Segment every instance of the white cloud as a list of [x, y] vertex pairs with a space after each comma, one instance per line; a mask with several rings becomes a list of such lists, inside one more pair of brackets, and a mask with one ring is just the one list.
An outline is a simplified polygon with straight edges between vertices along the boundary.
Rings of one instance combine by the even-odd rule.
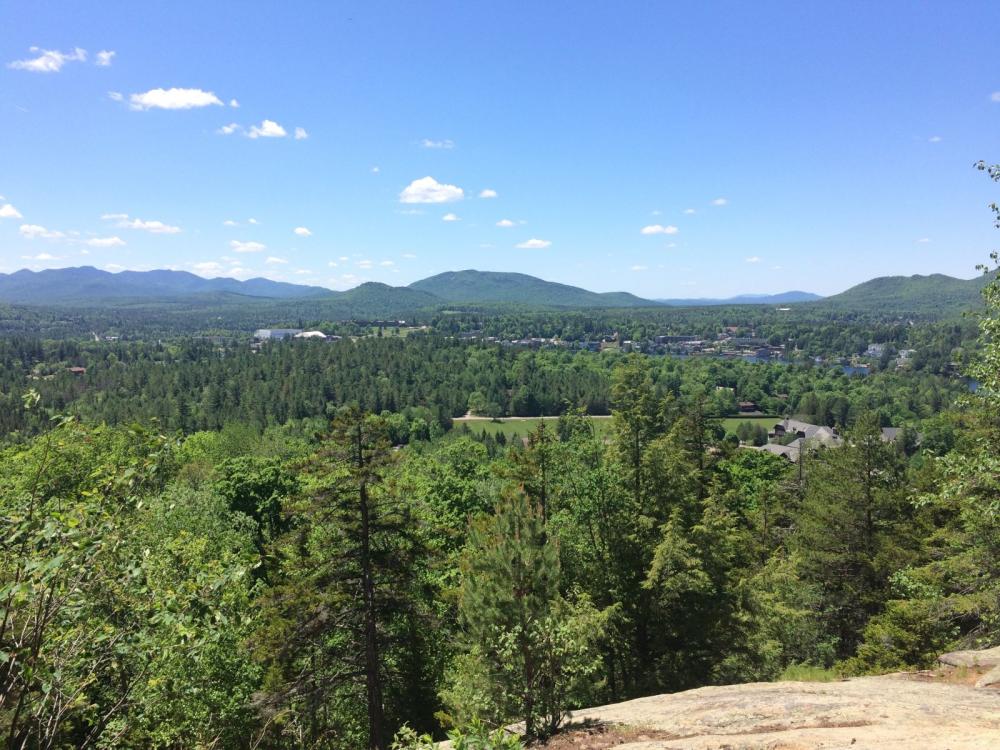
[[124, 101], [124, 96], [121, 92], [115, 91], [108, 91], [108, 98], [116, 102], [120, 102]]
[[59, 256], [55, 256], [45, 252], [44, 252], [34, 256], [22, 256], [22, 259], [26, 260], [47, 261], [57, 260], [60, 259]]
[[116, 55], [116, 51], [102, 50], [96, 53], [95, 65], [102, 67], [110, 67], [113, 59]]
[[8, 203], [0, 205], [0, 219], [7, 218], [22, 218], [22, 214], [12, 205]]
[[1000, 91], [996, 91], [991, 94], [991, 101], [996, 103], [1000, 103]]
[[248, 221], [249, 224], [255, 225], [259, 224], [258, 220], [255, 218], [249, 218]]
[[379, 174], [380, 172], [380, 167], [376, 165], [371, 168], [371, 173], [375, 174]]
[[455, 145], [451, 139], [435, 140], [425, 138], [420, 143], [421, 147], [429, 149], [452, 149]]
[[272, 256], [268, 256], [265, 261], [266, 264], [287, 264], [288, 260], [284, 258]]
[[696, 210], [693, 208], [686, 208], [683, 213], [687, 215], [691, 215], [696, 214]]
[[328, 267], [329, 267], [333, 268], [338, 267], [338, 263], [334, 261], [330, 261], [327, 263]]
[[125, 228], [147, 231], [154, 234], [176, 234], [181, 232], [180, 228], [176, 226], [168, 225], [161, 221], [157, 220], [143, 220], [138, 218], [130, 219], [127, 214], [105, 214], [101, 218], [105, 220], [112, 220], [117, 222], [116, 227]]
[[193, 263], [192, 268], [198, 273], [213, 273], [221, 271], [222, 267], [218, 262], [212, 261], [206, 261], [204, 262]]
[[416, 254], [410, 253], [405, 253], [400, 256], [406, 259], [415, 259], [417, 258]]
[[728, 198], [720, 197], [715, 199], [710, 203], [714, 206], [724, 206], [728, 204]]
[[126, 245], [126, 242], [117, 236], [111, 236], [109, 237], [97, 237], [86, 240], [86, 244], [93, 247], [113, 247]]
[[679, 231], [678, 227], [671, 225], [664, 226], [659, 224], [644, 226], [640, 231], [644, 235], [673, 235], [678, 233]]
[[651, 211], [651, 215], [655, 216], [659, 216], [662, 215], [662, 211], [657, 209], [658, 210], [655, 210]]
[[401, 203], [409, 204], [424, 203], [446, 203], [461, 200], [464, 196], [464, 192], [461, 188], [454, 185], [440, 183], [431, 176], [413, 180], [400, 194], [399, 199]]
[[216, 132], [222, 135], [231, 135], [243, 129], [239, 124], [235, 123], [230, 123], [219, 128]]
[[60, 231], [46, 229], [45, 227], [37, 225], [24, 224], [19, 227], [20, 234], [27, 239], [65, 239], [66, 235]]
[[442, 217], [442, 220], [446, 222], [457, 222], [461, 220], [458, 216], [454, 213], [449, 212]]
[[223, 225], [229, 227], [235, 227], [239, 226], [239, 223], [233, 220], [228, 219], [223, 221]]
[[255, 241], [249, 241], [245, 242], [236, 240], [232, 240], [229, 244], [231, 249], [235, 252], [240, 253], [260, 252], [266, 249], [266, 245]]
[[63, 52], [52, 50], [45, 50], [34, 46], [29, 49], [33, 53], [40, 53], [37, 57], [29, 59], [12, 61], [8, 64], [8, 68], [41, 73], [50, 73], [59, 72], [67, 62], [84, 62], [87, 57], [86, 50], [77, 47], [71, 52]]
[[146, 110], [155, 109], [176, 110], [198, 108], [209, 106], [223, 106], [223, 103], [213, 92], [190, 88], [173, 88], [169, 89], [157, 88], [141, 93], [131, 94], [129, 98], [131, 110]]
[[744, 259], [748, 263], [759, 263], [761, 260], [761, 258], [757, 256], [751, 256]]
[[926, 244], [931, 243], [931, 239], [927, 237], [922, 237], [917, 240], [918, 243], [922, 244]]
[[106, 270], [113, 273], [125, 270], [125, 266], [113, 263], [108, 263], [103, 266], [104, 270]]
[[234, 108], [238, 108], [241, 106], [240, 105], [237, 99], [233, 98], [229, 100], [229, 107]]
[[245, 133], [249, 138], [253, 139], [262, 138], [281, 138], [287, 136], [287, 131], [279, 124], [272, 120], [266, 119], [259, 125], [254, 125]]
[[299, 226], [301, 227], [296, 227], [293, 231], [295, 235], [302, 237], [307, 237], [312, 236], [312, 232], [308, 228]]
[[515, 226], [515, 222], [511, 220], [507, 219], [503, 219], [495, 223], [497, 227], [505, 228], [509, 228]]
[[927, 140], [931, 143], [938, 143], [942, 141], [944, 139], [940, 136], [936, 135], [932, 136]]
[[391, 267], [395, 265], [394, 261], [390, 260], [384, 260], [379, 263], [380, 266], [385, 267]]
[[365, 260], [358, 261], [357, 266], [362, 269], [367, 270], [371, 269], [374, 265], [372, 260], [367, 259], [363, 259]]
[[644, 265], [634, 265], [630, 267], [630, 270], [634, 272], [638, 272], [648, 270], [648, 267]]
[[309, 136], [308, 132], [302, 127], [296, 127], [294, 130], [294, 140], [303, 140], [308, 138]]
[[515, 247], [519, 249], [544, 249], [549, 247], [552, 243], [551, 241], [533, 238], [517, 244]]
[[480, 191], [479, 196], [481, 198], [487, 199], [494, 198], [498, 198], [498, 194], [494, 189], [487, 188]]
[[308, 269], [295, 269], [293, 274], [300, 275], [309, 275], [313, 274], [313, 271]]

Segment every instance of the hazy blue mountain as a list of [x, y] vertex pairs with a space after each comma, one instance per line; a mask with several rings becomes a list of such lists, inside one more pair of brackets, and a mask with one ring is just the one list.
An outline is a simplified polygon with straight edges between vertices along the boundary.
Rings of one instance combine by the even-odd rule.
[[789, 291], [781, 293], [768, 295], [747, 294], [726, 298], [697, 298], [659, 299], [655, 301], [672, 306], [703, 306], [753, 304], [782, 304], [813, 301], [823, 299], [820, 295], [801, 291]]
[[411, 284], [410, 288], [430, 293], [443, 300], [455, 303], [501, 303], [537, 307], [628, 307], [656, 305], [658, 303], [624, 292], [598, 293], [568, 285], [547, 281], [522, 273], [488, 272], [473, 270], [463, 270], [438, 274]]
[[86, 266], [80, 267], [33, 271], [25, 269], [9, 274], [0, 274], [0, 301], [27, 304], [103, 304], [111, 300], [140, 299], [167, 299], [221, 293], [280, 299], [298, 298], [321, 294], [333, 294], [330, 290], [257, 278], [241, 281], [230, 278], [206, 279], [188, 272], [167, 270], [109, 272]]

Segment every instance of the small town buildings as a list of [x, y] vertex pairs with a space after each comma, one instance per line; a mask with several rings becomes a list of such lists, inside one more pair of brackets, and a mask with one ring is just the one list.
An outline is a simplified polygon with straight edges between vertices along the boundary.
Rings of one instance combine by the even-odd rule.
[[281, 340], [293, 337], [303, 332], [303, 329], [257, 329], [254, 334], [254, 338], [260, 341], [271, 340]]

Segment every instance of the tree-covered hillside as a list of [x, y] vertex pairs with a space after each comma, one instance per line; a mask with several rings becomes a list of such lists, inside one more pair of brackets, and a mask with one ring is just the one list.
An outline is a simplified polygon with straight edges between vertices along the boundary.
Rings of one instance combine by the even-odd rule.
[[598, 293], [567, 285], [548, 281], [524, 274], [465, 270], [454, 272], [446, 272], [412, 283], [411, 288], [429, 292], [444, 300], [461, 303], [507, 303], [536, 308], [563, 307], [587, 308], [592, 307], [631, 307], [655, 305], [651, 300], [644, 300], [625, 292]]

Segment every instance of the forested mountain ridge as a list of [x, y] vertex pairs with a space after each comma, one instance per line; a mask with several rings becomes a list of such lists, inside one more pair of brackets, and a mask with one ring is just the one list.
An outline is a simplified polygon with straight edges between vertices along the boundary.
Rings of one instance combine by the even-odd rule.
[[242, 281], [232, 278], [221, 277], [209, 279], [184, 271], [166, 270], [108, 272], [89, 266], [83, 266], [35, 271], [25, 269], [9, 274], [0, 274], [0, 300], [11, 303], [55, 305], [69, 303], [182, 298], [213, 293], [230, 293], [255, 298], [298, 298], [310, 296], [336, 294], [328, 289], [255, 278]]
[[959, 312], [980, 307], [982, 303], [982, 290], [991, 277], [983, 275], [969, 279], [960, 279], [942, 274], [878, 277], [852, 287], [839, 294], [828, 297], [818, 303], [842, 309], [862, 310], [873, 309], [895, 310], [901, 313], [921, 313], [935, 309], [943, 314]]
[[232, 317], [233, 308], [245, 307], [252, 316], [284, 320], [334, 320], [411, 317], [417, 311], [445, 310], [453, 305], [521, 310], [679, 308], [797, 304], [797, 309], [825, 307], [833, 311], [874, 312], [884, 315], [913, 315], [939, 318], [953, 316], [980, 305], [980, 293], [988, 278], [958, 279], [944, 275], [878, 277], [825, 299], [800, 290], [771, 295], [742, 295], [726, 299], [643, 299], [627, 292], [600, 293], [523, 274], [468, 270], [442, 273], [399, 287], [370, 281], [344, 292], [260, 278], [242, 281], [224, 277], [206, 279], [188, 272], [169, 270], [108, 272], [87, 266], [0, 274], [0, 303], [52, 307], [71, 305], [84, 309], [136, 309], [152, 305], [187, 305], [195, 315]]
[[442, 299], [451, 302], [506, 303], [538, 307], [629, 307], [656, 306], [658, 302], [641, 298], [626, 292], [599, 293], [568, 285], [544, 280], [526, 274], [469, 270], [441, 273], [410, 284], [410, 288], [429, 292]]

